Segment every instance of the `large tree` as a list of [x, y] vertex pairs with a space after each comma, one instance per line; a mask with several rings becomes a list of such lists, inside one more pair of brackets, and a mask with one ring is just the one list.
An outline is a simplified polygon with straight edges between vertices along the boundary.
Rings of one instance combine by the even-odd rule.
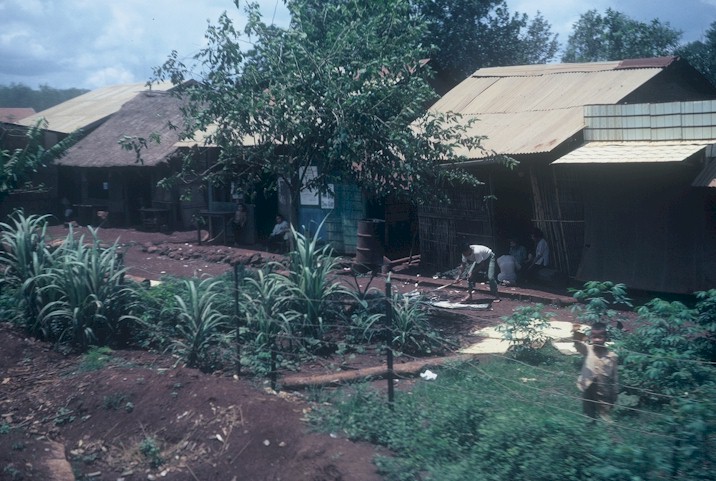
[[[377, 196], [395, 195], [416, 202], [443, 197], [444, 187], [452, 182], [479, 183], [476, 179], [456, 166], [462, 158], [453, 153], [456, 145], [479, 149], [479, 138], [467, 135], [454, 116], [424, 114], [425, 106], [436, 98], [426, 79], [430, 71], [423, 67], [431, 52], [421, 41], [426, 36], [426, 26], [413, 12], [407, 0], [388, 0], [379, 2], [294, 0], [286, 2], [292, 19], [286, 30], [264, 24], [257, 6], [250, 3], [246, 8], [249, 19], [244, 32], [252, 41], [248, 50], [227, 14], [222, 15], [217, 25], [210, 25], [206, 35], [208, 45], [195, 56], [196, 70], [180, 62], [176, 51], [155, 72], [155, 79], [171, 79], [189, 102], [185, 111], [190, 133], [202, 129], [212, 132], [207, 141], [221, 148], [218, 162], [201, 171], [196, 163], [186, 162], [183, 175], [215, 182], [236, 182], [249, 190], [263, 173], [285, 181], [292, 193], [293, 218], [302, 185], [325, 192], [329, 183], [352, 183]], [[318, 175], [309, 179], [305, 174], [308, 166], [316, 166]], [[184, 83], [192, 76], [197, 81]]]
[[473, 73], [477, 68], [500, 66], [546, 63], [555, 58], [558, 50], [557, 34], [551, 34], [551, 26], [539, 13], [531, 21], [526, 14], [510, 13], [504, 0], [413, 0], [416, 9], [428, 22], [428, 31], [423, 40], [426, 44], [434, 43], [438, 49], [430, 64], [436, 72], [436, 86], [443, 93]]
[[677, 49], [676, 53], [684, 58], [701, 73], [709, 79], [714, 86], [716, 86], [716, 21], [713, 21], [706, 32], [705, 39], [688, 43]]
[[679, 44], [682, 32], [671, 27], [668, 22], [662, 23], [658, 18], [646, 23], [635, 20], [618, 11], [607, 9], [604, 15], [600, 14], [597, 10], [590, 10], [580, 16], [579, 20], [573, 25], [573, 30], [568, 39], [562, 61], [567, 62], [588, 62], [618, 60], [629, 58], [645, 58], [671, 55]]

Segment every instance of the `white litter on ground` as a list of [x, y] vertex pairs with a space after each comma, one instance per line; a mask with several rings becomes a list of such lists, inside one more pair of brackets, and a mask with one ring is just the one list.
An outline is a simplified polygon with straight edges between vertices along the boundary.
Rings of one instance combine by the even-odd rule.
[[485, 310], [491, 307], [491, 303], [477, 303], [473, 304], [465, 303], [461, 303], [446, 301], [434, 301], [429, 304], [435, 307], [447, 309], [468, 309]]

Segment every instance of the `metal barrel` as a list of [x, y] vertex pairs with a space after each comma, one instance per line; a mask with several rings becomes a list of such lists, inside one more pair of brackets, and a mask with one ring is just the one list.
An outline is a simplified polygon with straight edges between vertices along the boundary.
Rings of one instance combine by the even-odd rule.
[[354, 260], [354, 264], [357, 269], [365, 271], [378, 269], [382, 266], [385, 251], [383, 243], [385, 225], [385, 221], [378, 219], [365, 219], [358, 221], [358, 229], [356, 250], [356, 254]]

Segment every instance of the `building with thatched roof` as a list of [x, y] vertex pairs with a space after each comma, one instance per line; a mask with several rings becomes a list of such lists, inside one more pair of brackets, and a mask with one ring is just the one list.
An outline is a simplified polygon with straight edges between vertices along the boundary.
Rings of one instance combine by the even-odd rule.
[[[2, 129], [6, 142], [9, 138], [12, 143], [4, 142], [11, 148], [23, 148], [27, 141], [26, 133], [29, 128], [42, 121], [44, 128], [43, 145], [48, 148], [74, 133], [80, 136], [86, 136], [121, 109], [123, 105], [148, 89], [144, 83], [133, 83], [108, 86], [89, 92], [37, 113], [3, 123]], [[27, 213], [40, 214], [51, 213], [62, 219], [60, 199], [64, 196], [59, 194], [58, 185], [58, 171], [56, 166], [52, 165], [38, 171], [33, 177], [31, 189], [17, 189], [5, 198], [0, 208], [0, 217], [4, 217], [16, 209], [21, 208]], [[165, 92], [174, 87], [170, 82], [152, 85], [151, 92]], [[81, 193], [72, 191], [71, 198], [79, 198]]]
[[98, 211], [108, 212], [110, 224], [119, 226], [138, 225], [153, 218], [161, 224], [174, 225], [183, 223], [179, 209], [179, 193], [158, 188], [157, 183], [170, 174], [179, 131], [176, 127], [182, 125], [181, 101], [170, 93], [158, 91], [143, 91], [122, 105], [117, 112], [70, 148], [65, 156], [57, 161], [59, 184], [58, 191], [60, 198], [66, 198], [76, 207], [81, 221], [93, 221]]
[[[713, 170], [709, 145], [716, 143], [716, 117], [702, 101], [716, 99], [716, 88], [686, 62], [673, 57], [595, 63], [535, 65], [480, 69], [430, 107], [437, 112], [458, 112], [467, 119], [477, 119], [472, 127], [474, 135], [486, 136], [483, 145], [488, 153], [510, 156], [520, 162], [514, 170], [508, 170], [483, 153], [462, 152], [472, 159], [464, 165], [485, 182], [481, 190], [454, 191], [451, 206], [427, 206], [420, 209], [421, 260], [443, 268], [459, 263], [458, 245], [463, 242], [486, 244], [501, 254], [509, 237], [516, 237], [529, 246], [528, 234], [532, 227], [541, 228], [552, 250], [552, 268], [578, 280], [608, 280], [626, 283], [629, 287], [656, 291], [687, 292], [715, 286], [716, 232], [714, 190], [709, 188], [708, 170]], [[610, 148], [591, 144], [607, 138]], [[617, 147], [617, 142], [628, 142], [627, 146]], [[707, 256], [715, 261], [702, 262]], [[695, 177], [704, 177], [694, 185]]]

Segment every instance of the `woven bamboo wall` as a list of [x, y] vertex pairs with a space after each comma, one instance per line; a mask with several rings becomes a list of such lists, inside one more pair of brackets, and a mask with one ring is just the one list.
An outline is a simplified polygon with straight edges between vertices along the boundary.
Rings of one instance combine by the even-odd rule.
[[534, 214], [533, 223], [542, 230], [550, 248], [551, 267], [575, 277], [581, 259], [584, 242], [584, 208], [581, 189], [572, 169], [567, 166], [553, 167], [531, 167], [530, 174], [533, 194]]
[[481, 244], [494, 247], [494, 239], [491, 208], [490, 201], [484, 199], [489, 190], [488, 186], [484, 185], [479, 188], [452, 190], [450, 204], [422, 206], [418, 209], [421, 263], [426, 264], [438, 269], [449, 269], [459, 264], [460, 260], [459, 245], [466, 242], [472, 244]]

